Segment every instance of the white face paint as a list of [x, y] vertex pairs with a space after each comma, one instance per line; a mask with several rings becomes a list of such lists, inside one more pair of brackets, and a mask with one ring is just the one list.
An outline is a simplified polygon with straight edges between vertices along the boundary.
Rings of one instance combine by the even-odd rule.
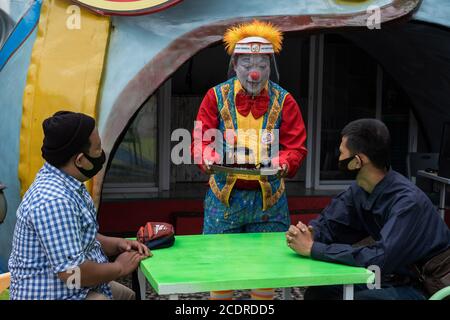
[[256, 54], [240, 54], [235, 58], [234, 63], [234, 69], [236, 73], [237, 77], [241, 84], [244, 89], [250, 94], [254, 96], [258, 95], [264, 88], [268, 81], [270, 76], [270, 59], [268, 55]]

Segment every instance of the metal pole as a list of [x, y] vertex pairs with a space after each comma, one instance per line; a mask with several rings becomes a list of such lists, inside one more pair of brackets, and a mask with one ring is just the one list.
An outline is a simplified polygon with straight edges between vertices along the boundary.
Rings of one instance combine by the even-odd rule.
[[145, 276], [142, 271], [141, 268], [138, 268], [138, 274], [139, 288], [140, 292], [141, 300], [147, 300], [146, 297], [146, 281], [147, 283]]
[[352, 284], [348, 284], [350, 285], [344, 285], [343, 294], [343, 299], [346, 300], [353, 300], [354, 298], [354, 285]]
[[292, 300], [291, 288], [290, 287], [288, 288], [282, 288], [282, 297], [283, 295], [282, 299], [285, 300]]
[[445, 202], [446, 192], [446, 184], [444, 183], [439, 183], [441, 184], [440, 191], [440, 195], [439, 210], [441, 217], [441, 218], [445, 220], [445, 206], [446, 200]]

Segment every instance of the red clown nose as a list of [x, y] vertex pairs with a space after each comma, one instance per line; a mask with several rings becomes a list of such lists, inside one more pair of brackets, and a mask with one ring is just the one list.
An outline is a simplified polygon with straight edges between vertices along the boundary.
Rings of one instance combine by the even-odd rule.
[[253, 81], [258, 81], [260, 78], [260, 73], [256, 71], [252, 71], [251, 73], [250, 71], [250, 76]]

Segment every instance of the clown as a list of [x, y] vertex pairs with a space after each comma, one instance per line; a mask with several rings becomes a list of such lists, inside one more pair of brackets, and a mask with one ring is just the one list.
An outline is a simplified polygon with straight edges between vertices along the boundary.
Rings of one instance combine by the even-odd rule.
[[[269, 23], [256, 21], [228, 29], [224, 37], [227, 51], [231, 55], [229, 80], [210, 89], [204, 98], [200, 106], [194, 131], [194, 142], [191, 149], [196, 163], [201, 163], [201, 169], [210, 176], [209, 183], [210, 187], [204, 202], [204, 234], [268, 232], [283, 232], [288, 230], [290, 221], [284, 181], [284, 177], [293, 177], [307, 154], [305, 146], [306, 132], [300, 109], [293, 97], [276, 83], [278, 76], [274, 55], [280, 52], [283, 38], [281, 32]], [[258, 168], [262, 164], [269, 164], [279, 170], [278, 174], [269, 176], [231, 174], [212, 172], [210, 166], [215, 163], [223, 164], [224, 155], [212, 149], [210, 141], [204, 141], [200, 144], [195, 143], [196, 137], [203, 137], [209, 129], [219, 129], [224, 136], [224, 151], [229, 150], [230, 143], [235, 148], [245, 150], [246, 167]], [[273, 289], [252, 290], [252, 298], [269, 299], [273, 298]], [[212, 292], [212, 299], [224, 299], [231, 298], [233, 292]], [[273, 156], [269, 150], [275, 140], [279, 144], [279, 152]], [[239, 133], [253, 129], [256, 134], [244, 137]], [[233, 158], [239, 162], [239, 153]]]

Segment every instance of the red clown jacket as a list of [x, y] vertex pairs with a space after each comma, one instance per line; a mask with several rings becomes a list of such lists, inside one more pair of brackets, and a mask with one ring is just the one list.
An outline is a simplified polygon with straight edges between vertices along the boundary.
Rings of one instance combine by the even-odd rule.
[[[295, 174], [307, 155], [307, 150], [305, 146], [306, 140], [306, 131], [303, 119], [298, 105], [290, 93], [288, 94], [282, 107], [282, 119], [279, 131], [279, 141], [280, 145], [279, 162], [280, 167], [285, 164], [288, 166], [287, 178], [292, 178]], [[216, 129], [219, 125], [219, 117], [216, 96], [212, 87], [205, 96], [200, 106], [196, 120], [202, 124], [194, 129], [193, 136], [201, 134], [201, 138], [208, 129]], [[255, 99], [248, 95], [241, 89], [236, 96], [236, 108], [239, 113], [246, 116], [250, 111], [256, 119], [267, 111], [269, 102], [267, 91], [265, 90]], [[196, 146], [193, 142], [191, 148], [192, 155], [203, 155], [205, 150], [211, 142], [202, 140], [201, 150], [195, 150]], [[212, 162], [217, 162], [220, 156], [212, 151], [213, 159], [206, 159]], [[200, 159], [193, 159], [198, 163], [202, 163], [198, 166], [203, 170], [204, 158]], [[245, 187], [247, 181], [238, 181], [237, 186], [241, 186]], [[250, 184], [254, 181], [248, 181]]]

